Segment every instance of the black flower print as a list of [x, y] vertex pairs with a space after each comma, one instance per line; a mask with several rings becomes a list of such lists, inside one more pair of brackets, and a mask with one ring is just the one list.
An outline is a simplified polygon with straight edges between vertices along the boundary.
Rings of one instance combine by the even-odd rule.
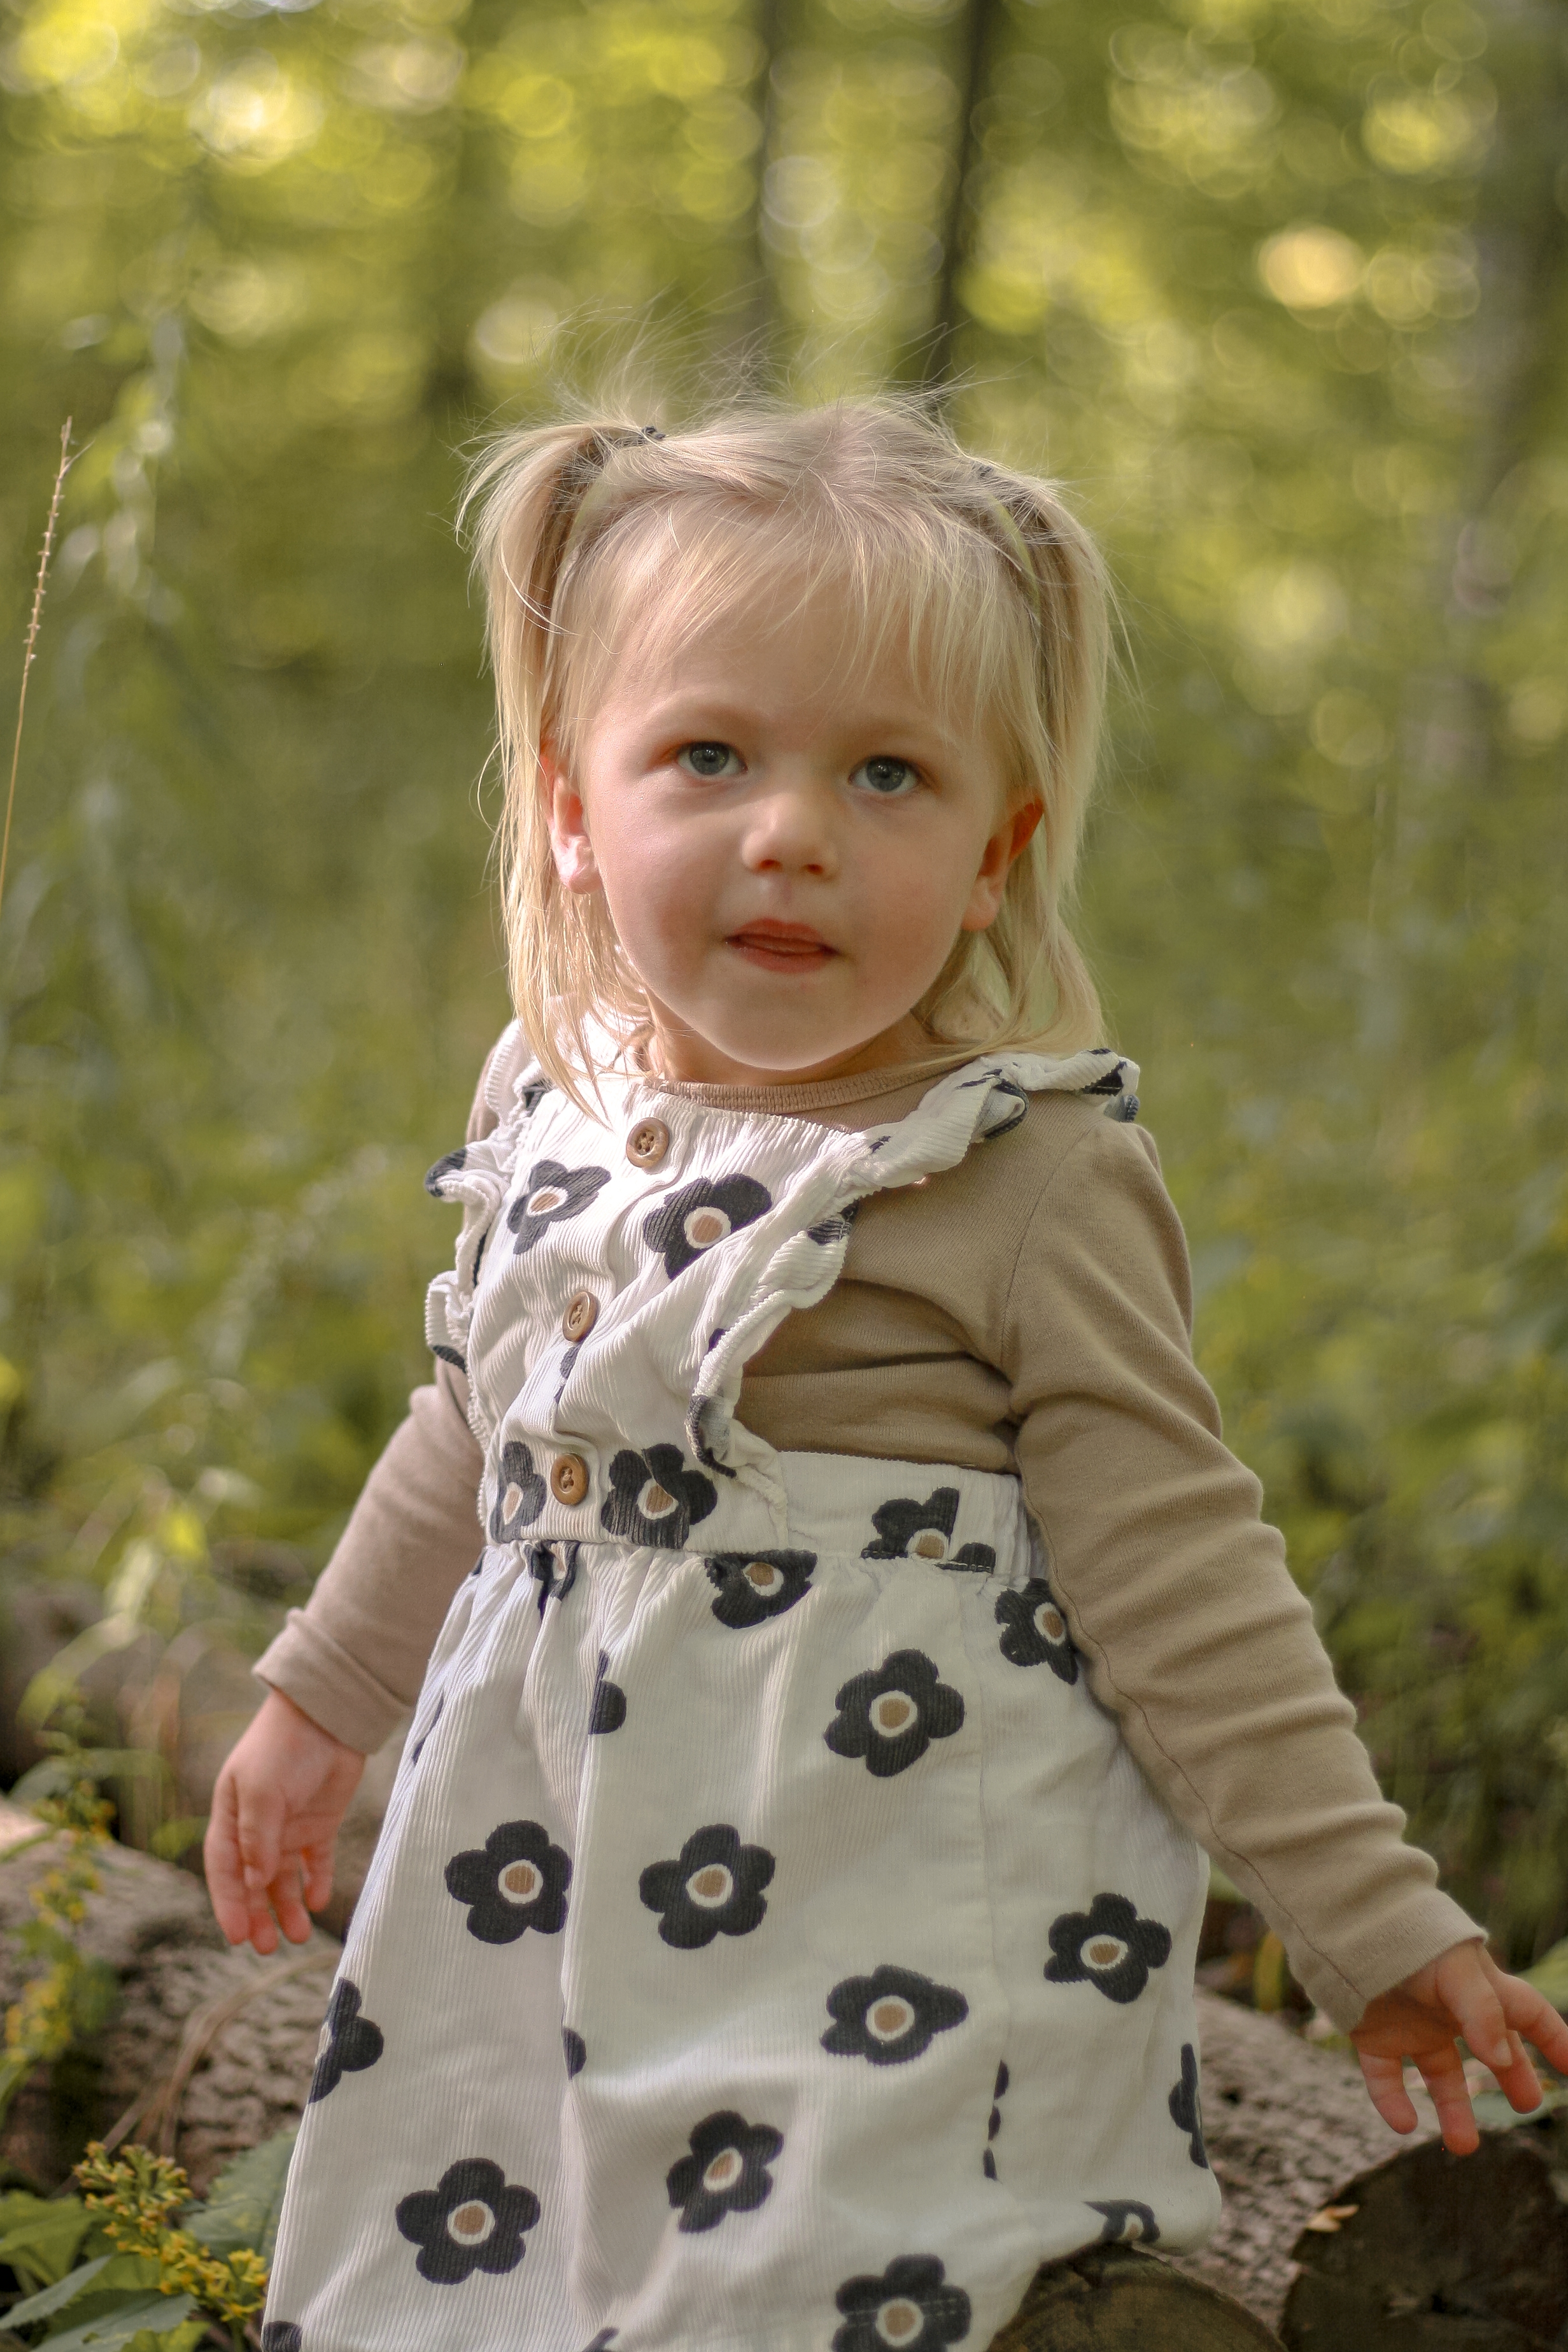
[[915, 1972], [890, 1965], [881, 1965], [870, 1975], [841, 1979], [828, 1995], [827, 2008], [836, 2022], [821, 2039], [821, 2047], [836, 2054], [862, 2056], [876, 2066], [901, 2063], [922, 2055], [936, 2033], [955, 2027], [967, 2018], [968, 2005], [962, 1993]]
[[1063, 1914], [1053, 1922], [1049, 1932], [1052, 1956], [1044, 1968], [1045, 1978], [1056, 1983], [1091, 1982], [1109, 1999], [1122, 2005], [1133, 2002], [1144, 1990], [1151, 1969], [1165, 1966], [1172, 1943], [1169, 1930], [1157, 1921], [1138, 1918], [1134, 1902], [1123, 1895], [1103, 1892], [1094, 1896], [1090, 1912]]
[[1168, 2095], [1168, 2111], [1177, 2128], [1188, 2136], [1190, 2160], [1194, 2165], [1206, 2169], [1209, 2168], [1203, 2133], [1197, 2053], [1194, 2045], [1187, 2043], [1182, 2046], [1180, 2079]]
[[[444, 1710], [445, 1695], [438, 1693], [431, 1714], [410, 1751], [409, 1761], [410, 1769], [416, 1765], [422, 1753]], [[470, 1575], [479, 1573], [476, 1568]]]
[[1088, 2200], [1091, 2209], [1103, 2217], [1100, 2243], [1139, 2242], [1153, 2244], [1159, 2241], [1160, 2230], [1152, 2208], [1136, 2200]]
[[382, 2028], [361, 2015], [362, 1997], [358, 1987], [345, 1977], [334, 1988], [322, 2032], [307, 2103], [321, 2100], [335, 2089], [344, 2074], [365, 2070], [381, 2059], [384, 2044]]
[[944, 2263], [930, 2255], [896, 2257], [879, 2277], [862, 2275], [847, 2280], [838, 2291], [835, 2302], [845, 2321], [831, 2338], [832, 2352], [937, 2352], [968, 2335], [971, 2315], [970, 2298], [964, 2291], [946, 2284]]
[[582, 1349], [582, 1342], [579, 1341], [568, 1347], [560, 1358], [559, 1368], [559, 1380], [556, 1394], [556, 1403], [559, 1402], [567, 1381]]
[[497, 1498], [490, 1516], [489, 1533], [496, 1542], [511, 1542], [538, 1517], [545, 1506], [547, 1488], [543, 1477], [537, 1473], [532, 1451], [525, 1442], [512, 1441], [504, 1445], [498, 1468]]
[[593, 1166], [570, 1171], [557, 1160], [546, 1159], [535, 1163], [528, 1173], [526, 1189], [508, 1209], [507, 1223], [516, 1236], [515, 1254], [520, 1255], [530, 1250], [552, 1223], [576, 1217], [590, 1206], [610, 1177], [609, 1170]]
[[567, 1914], [566, 1890], [571, 1875], [571, 1862], [562, 1849], [551, 1843], [542, 1825], [530, 1820], [503, 1823], [490, 1833], [483, 1849], [465, 1850], [450, 1858], [445, 1867], [444, 1883], [454, 1899], [469, 1906], [468, 1933], [492, 1946], [513, 1943], [530, 1928], [546, 1935], [559, 1932]]
[[862, 1558], [881, 1559], [917, 1558], [986, 1572], [995, 1568], [995, 1549], [980, 1543], [968, 1542], [949, 1557], [949, 1541], [955, 1526], [960, 1499], [957, 1489], [940, 1487], [923, 1504], [912, 1498], [897, 1498], [880, 1507], [872, 1516], [878, 1538], [863, 1549]]
[[924, 1504], [911, 1498], [896, 1498], [883, 1504], [872, 1514], [877, 1538], [863, 1548], [862, 1558], [883, 1559], [915, 1557], [934, 1560], [945, 1559], [956, 1521], [960, 1499], [957, 1489], [939, 1486]]
[[761, 1183], [743, 1174], [717, 1180], [695, 1181], [678, 1190], [644, 1221], [643, 1232], [647, 1247], [663, 1255], [667, 1277], [673, 1279], [713, 1246], [758, 1219], [772, 1205], [770, 1193]]
[[531, 1117], [543, 1097], [552, 1089], [552, 1082], [545, 1079], [532, 1082], [517, 1089], [517, 1097], [526, 1116]]
[[841, 1757], [863, 1759], [873, 1777], [890, 1777], [904, 1770], [926, 1752], [932, 1739], [949, 1737], [964, 1724], [965, 1709], [961, 1694], [940, 1681], [936, 1663], [917, 1650], [893, 1653], [880, 1667], [857, 1675], [841, 1686], [835, 1696], [838, 1714], [823, 1734], [827, 1746]]
[[679, 1549], [694, 1524], [706, 1518], [716, 1504], [716, 1488], [703, 1473], [685, 1470], [679, 1447], [654, 1444], [636, 1452], [628, 1448], [614, 1454], [609, 1469], [612, 1491], [601, 1506], [600, 1520], [608, 1532], [637, 1545]]
[[751, 1932], [760, 1924], [768, 1906], [763, 1893], [774, 1875], [775, 1857], [763, 1847], [743, 1844], [735, 1828], [716, 1823], [698, 1829], [685, 1842], [677, 1859], [655, 1864], [643, 1870], [639, 1880], [640, 1899], [647, 1908], [661, 1914], [660, 1938], [676, 1949], [704, 1948], [720, 1933], [733, 1937]]
[[287, 2322], [267, 2322], [262, 2328], [260, 2341], [261, 2352], [302, 2352], [303, 2342], [301, 2330], [298, 2324]]
[[607, 1677], [608, 1656], [601, 1651], [599, 1655], [589, 1727], [590, 1734], [603, 1734], [614, 1732], [623, 1726], [626, 1715], [626, 1700], [623, 1691]]
[[570, 2026], [562, 2026], [562, 2039], [566, 2070], [569, 2079], [573, 2078], [583, 2070], [587, 2057], [586, 2045], [580, 2033]]
[[465, 1375], [467, 1369], [465, 1360], [460, 1352], [442, 1343], [432, 1343], [431, 1351], [437, 1359], [450, 1363]]
[[782, 1614], [806, 1595], [818, 1556], [811, 1552], [778, 1550], [751, 1554], [737, 1552], [711, 1556], [706, 1562], [707, 1576], [717, 1591], [711, 1609], [716, 1619], [728, 1628], [746, 1629]]
[[727, 2111], [709, 2116], [697, 2125], [689, 2137], [690, 2154], [677, 2162], [665, 2177], [670, 2205], [682, 2210], [677, 2229], [685, 2233], [702, 2232], [716, 2227], [727, 2214], [753, 2211], [766, 2200], [774, 2184], [767, 2168], [783, 2149], [783, 2134], [767, 2124], [749, 2125], [737, 2113]]
[[1007, 2093], [1009, 2084], [1009, 2069], [1004, 2060], [998, 2064], [988, 2128], [988, 2145], [983, 2152], [982, 2168], [986, 2178], [994, 2180], [998, 2178], [995, 2158], [991, 2143], [997, 2139], [1002, 2126], [1002, 2116], [999, 2102]]
[[1031, 1578], [1020, 1588], [999, 1594], [994, 1610], [996, 1622], [1003, 1628], [999, 1643], [1000, 1654], [1013, 1664], [1026, 1666], [1047, 1663], [1058, 1678], [1069, 1684], [1076, 1682], [1080, 1664], [1064, 1617], [1045, 1578]]
[[457, 2284], [476, 2272], [501, 2273], [516, 2268], [526, 2252], [522, 2236], [537, 2223], [541, 2210], [538, 2198], [527, 2187], [507, 2183], [501, 2166], [488, 2159], [470, 2157], [448, 2167], [435, 2188], [406, 2195], [396, 2207], [395, 2217], [401, 2234], [420, 2247], [416, 2266], [422, 2276], [434, 2284]]
[[460, 1147], [442, 1156], [427, 1171], [423, 1180], [424, 1190], [435, 1199], [444, 1199], [444, 1180], [448, 1174], [461, 1171], [465, 1163], [467, 1147]]

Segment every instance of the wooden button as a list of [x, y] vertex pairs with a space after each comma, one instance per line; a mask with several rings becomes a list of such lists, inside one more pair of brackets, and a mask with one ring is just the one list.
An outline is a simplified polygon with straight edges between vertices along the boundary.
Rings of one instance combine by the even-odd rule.
[[560, 1326], [563, 1336], [570, 1342], [580, 1342], [593, 1328], [599, 1313], [599, 1302], [595, 1294], [587, 1290], [580, 1290], [570, 1296], [563, 1314]]
[[590, 1480], [586, 1464], [579, 1455], [568, 1454], [556, 1458], [549, 1475], [549, 1485], [555, 1498], [564, 1506], [575, 1506], [581, 1503], [589, 1492]]
[[663, 1162], [669, 1150], [670, 1135], [666, 1126], [655, 1118], [642, 1120], [631, 1132], [626, 1142], [626, 1155], [632, 1164], [643, 1169], [654, 1169]]

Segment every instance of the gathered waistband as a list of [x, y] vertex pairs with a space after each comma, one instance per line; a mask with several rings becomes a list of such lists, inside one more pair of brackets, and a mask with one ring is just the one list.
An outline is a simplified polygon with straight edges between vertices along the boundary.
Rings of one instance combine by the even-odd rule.
[[869, 1561], [905, 1559], [976, 1575], [1000, 1574], [1009, 1583], [1027, 1569], [1032, 1540], [1019, 1479], [1014, 1475], [835, 1454], [785, 1453], [775, 1455], [768, 1486], [696, 1468], [676, 1446], [653, 1444], [595, 1458], [589, 1451], [552, 1453], [513, 1440], [486, 1471], [482, 1497], [485, 1528], [492, 1545], [605, 1544], [711, 1557], [719, 1552], [789, 1549]]

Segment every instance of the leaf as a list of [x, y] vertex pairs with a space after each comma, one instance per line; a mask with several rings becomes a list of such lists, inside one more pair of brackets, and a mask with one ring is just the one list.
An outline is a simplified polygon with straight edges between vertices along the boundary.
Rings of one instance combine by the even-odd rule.
[[125, 2347], [125, 2352], [197, 2352], [197, 2347], [210, 2339], [210, 2325], [205, 2316], [199, 2315], [171, 2331], [160, 2333], [151, 2328], [141, 2328]]
[[0, 2263], [7, 2263], [26, 2287], [40, 2289], [57, 2282], [69, 2272], [91, 2220], [78, 2200], [43, 2200], [22, 2190], [0, 2198]]
[[254, 2249], [267, 2263], [271, 2261], [287, 2178], [298, 2126], [283, 2131], [239, 2158], [218, 2176], [204, 2204], [190, 2208], [181, 2218], [181, 2225], [214, 2254], [227, 2253], [242, 2247]]
[[121, 1998], [120, 1980], [109, 1962], [96, 1958], [82, 1961], [73, 1977], [70, 1990], [70, 2016], [73, 2033], [78, 2040], [89, 2038], [106, 2026], [118, 2011]]
[[131, 2296], [114, 2312], [99, 2314], [57, 2336], [51, 2335], [43, 2339], [52, 2352], [120, 2352], [141, 2333], [162, 2339], [181, 2327], [196, 2307], [193, 2297], [185, 2294], [166, 2297], [154, 2290]]
[[1553, 1945], [1538, 1963], [1523, 1973], [1524, 1980], [1539, 1990], [1551, 2004], [1561, 2011], [1568, 2010], [1568, 1940]]
[[204, 1815], [185, 1817], [163, 1822], [153, 1833], [150, 1842], [150, 1850], [162, 1860], [173, 1861], [204, 1837], [208, 1817]]
[[12, 2307], [5, 2315], [5, 2324], [9, 2328], [29, 2325], [64, 2308], [72, 2302], [118, 2257], [106, 2254], [83, 2263], [52, 2284]]

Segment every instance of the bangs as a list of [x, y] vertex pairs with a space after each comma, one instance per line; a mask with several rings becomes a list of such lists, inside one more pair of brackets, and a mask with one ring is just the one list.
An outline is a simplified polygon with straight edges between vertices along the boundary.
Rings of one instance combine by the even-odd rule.
[[832, 675], [846, 679], [891, 657], [905, 668], [924, 705], [957, 734], [983, 730], [1003, 750], [1014, 795], [1042, 785], [1038, 725], [1036, 631], [1002, 551], [949, 517], [899, 511], [872, 516], [825, 497], [766, 507], [723, 497], [624, 509], [595, 540], [591, 561], [563, 580], [551, 633], [560, 641], [545, 707], [545, 732], [565, 758], [576, 756], [616, 668], [638, 656], [657, 667], [684, 641], [742, 612], [760, 613], [765, 629], [785, 631], [823, 597], [834, 599], [844, 632]]

